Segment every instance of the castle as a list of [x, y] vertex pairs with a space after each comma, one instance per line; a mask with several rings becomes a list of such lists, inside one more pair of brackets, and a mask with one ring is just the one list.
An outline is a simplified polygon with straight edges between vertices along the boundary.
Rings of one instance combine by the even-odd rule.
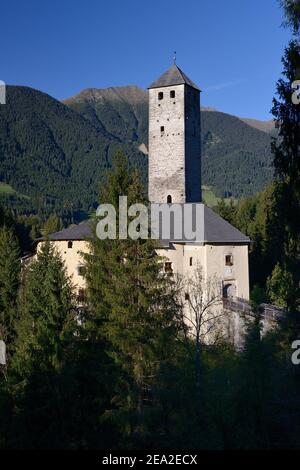
[[[164, 268], [166, 272], [179, 274], [184, 278], [192, 278], [195, 267], [201, 265], [205, 280], [214, 277], [218, 279], [223, 298], [249, 300], [248, 250], [250, 239], [201, 202], [201, 165], [200, 90], [174, 63], [161, 77], [150, 85], [149, 90], [149, 182], [148, 189], [150, 202], [163, 203], [196, 203], [201, 205], [203, 213], [202, 239], [194, 242], [174, 239], [162, 240], [157, 252], [165, 258]], [[91, 234], [91, 224], [87, 221], [48, 236], [64, 260], [69, 274], [77, 290], [79, 304], [84, 301], [85, 284], [82, 254], [90, 251], [87, 239]]]

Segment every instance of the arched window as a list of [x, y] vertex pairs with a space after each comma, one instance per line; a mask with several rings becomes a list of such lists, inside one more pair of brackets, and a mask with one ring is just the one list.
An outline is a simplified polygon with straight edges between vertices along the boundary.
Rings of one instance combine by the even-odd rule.
[[73, 242], [72, 241], [68, 241], [68, 247], [69, 249], [73, 247]]
[[232, 298], [231, 299], [236, 297], [236, 288], [235, 284], [228, 283], [223, 286], [223, 298], [228, 299]]
[[163, 92], [159, 92], [158, 95], [158, 100], [162, 100], [163, 98]]
[[170, 204], [172, 203], [172, 199], [171, 195], [168, 195], [167, 198], [167, 203]]
[[170, 98], [175, 98], [175, 90], [171, 90], [170, 93]]

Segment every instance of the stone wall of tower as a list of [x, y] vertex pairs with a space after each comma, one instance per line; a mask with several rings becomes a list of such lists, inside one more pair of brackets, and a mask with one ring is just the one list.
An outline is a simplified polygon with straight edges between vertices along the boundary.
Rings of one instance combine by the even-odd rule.
[[[177, 86], [149, 89], [149, 165], [148, 169], [149, 173], [149, 198], [150, 202], [166, 203], [169, 194], [172, 198], [172, 202], [178, 202], [182, 203], [186, 202], [185, 185], [185, 138], [184, 134], [185, 124], [185, 108], [184, 104], [185, 96], [185, 85], [175, 85]], [[175, 97], [171, 99], [170, 92], [175, 90]], [[159, 93], [163, 93], [163, 99], [158, 99]], [[164, 131], [160, 132], [163, 125]]]
[[[191, 87], [182, 84], [173, 86], [149, 89], [149, 198], [150, 202], [166, 203], [169, 195], [172, 199], [172, 203], [201, 202], [201, 154], [200, 131], [200, 114], [199, 91]], [[159, 93], [163, 93], [163, 98], [159, 99]], [[175, 92], [175, 97], [172, 98], [171, 92]]]
[[201, 140], [200, 117], [200, 92], [192, 87], [186, 86], [185, 89], [185, 171], [186, 193], [186, 202], [201, 202]]

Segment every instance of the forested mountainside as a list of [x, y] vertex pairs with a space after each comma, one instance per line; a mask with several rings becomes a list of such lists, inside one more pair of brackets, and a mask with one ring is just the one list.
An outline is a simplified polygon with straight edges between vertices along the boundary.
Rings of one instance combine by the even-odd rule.
[[[30, 88], [18, 86], [7, 86], [7, 104], [0, 106], [0, 183], [0, 195], [7, 205], [13, 205], [21, 211], [40, 211], [46, 214], [87, 211], [95, 204], [100, 185], [117, 149], [122, 148], [127, 155], [131, 164], [139, 169], [146, 185], [147, 177], [147, 141], [148, 111], [147, 92], [134, 86], [103, 89], [105, 90], [88, 89], [62, 103], [44, 93]], [[270, 136], [244, 123], [236, 117], [214, 111], [202, 111], [203, 163], [203, 184], [211, 186], [216, 194], [239, 197], [253, 194], [263, 188], [273, 178], [272, 159], [270, 148]]]
[[50, 213], [54, 211], [60, 213], [70, 210], [88, 210], [97, 197], [99, 190], [99, 184], [111, 162], [113, 156], [117, 149], [122, 146], [133, 165], [139, 167], [143, 170], [147, 165], [143, 154], [132, 149], [133, 147], [106, 133], [100, 131], [88, 120], [75, 111], [46, 94], [30, 88], [24, 87], [9, 86], [7, 90], [7, 104], [0, 106], [0, 181], [9, 184], [16, 192], [5, 191], [1, 196], [6, 199], [5, 203], [13, 203], [22, 209], [39, 210]]
[[[261, 190], [271, 181], [273, 176], [272, 157], [270, 149], [271, 135], [247, 124], [237, 117], [209, 109], [202, 109], [202, 126], [203, 156], [202, 164], [203, 184], [211, 187], [218, 196], [232, 196], [238, 198], [244, 196], [252, 195]], [[147, 92], [136, 87], [126, 87], [103, 89], [87, 89], [72, 98], [63, 101], [69, 106], [91, 121], [101, 132], [106, 132], [123, 141], [147, 145], [148, 113], [148, 97]], [[261, 122], [262, 128], [265, 123]]]

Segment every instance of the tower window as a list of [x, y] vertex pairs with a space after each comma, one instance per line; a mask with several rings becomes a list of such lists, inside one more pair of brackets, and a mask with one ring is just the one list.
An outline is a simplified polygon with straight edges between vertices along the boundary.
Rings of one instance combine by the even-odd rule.
[[163, 98], [163, 92], [159, 92], [158, 95], [158, 100], [162, 100]]
[[161, 132], [164, 132], [165, 128], [164, 130], [164, 126], [161, 126], [160, 129]]
[[193, 264], [193, 259], [191, 256], [189, 260], [189, 265], [192, 266]]
[[175, 90], [171, 90], [170, 93], [170, 98], [175, 98]]
[[167, 273], [172, 274], [173, 272], [172, 262], [165, 262], [164, 267], [165, 273]]
[[79, 265], [77, 268], [77, 272], [79, 276], [84, 276], [86, 272], [86, 269], [84, 265]]
[[172, 203], [172, 199], [171, 195], [168, 195], [167, 198], [167, 203], [170, 204]]
[[73, 246], [73, 242], [72, 241], [68, 241], [68, 247], [70, 250]]
[[225, 258], [225, 265], [228, 266], [233, 266], [233, 257], [230, 253], [230, 255], [226, 255]]
[[79, 289], [78, 290], [77, 301], [81, 303], [84, 302], [85, 302], [86, 294], [85, 296], [86, 292], [85, 294], [85, 289], [81, 288]]
[[185, 299], [186, 301], [190, 300], [190, 298], [189, 293], [185, 292]]

